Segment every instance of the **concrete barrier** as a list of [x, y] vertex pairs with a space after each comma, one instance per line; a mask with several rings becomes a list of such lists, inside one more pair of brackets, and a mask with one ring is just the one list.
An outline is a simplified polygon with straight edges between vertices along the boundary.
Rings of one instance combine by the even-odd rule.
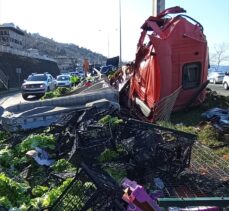
[[5, 108], [6, 111], [14, 113], [18, 113], [33, 109], [33, 108], [47, 106], [65, 107], [74, 106], [83, 106], [90, 102], [95, 101], [102, 99], [106, 99], [110, 101], [115, 103], [119, 103], [119, 92], [116, 90], [110, 87], [102, 89], [96, 90], [89, 92], [81, 93], [69, 96], [61, 97], [53, 99], [47, 99], [42, 101], [34, 102], [27, 102], [18, 104], [11, 106]]
[[0, 113], [4, 113], [1, 116], [2, 127], [8, 131], [13, 132], [49, 126], [51, 124], [58, 121], [66, 114], [75, 110], [88, 109], [86, 108], [95, 107], [99, 110], [109, 109], [111, 108], [120, 110], [119, 101], [119, 92], [111, 87], [102, 88], [101, 83], [97, 86], [92, 87], [85, 92], [80, 93], [69, 96], [61, 97], [53, 99], [47, 99], [42, 101], [30, 102], [21, 103], [16, 105], [10, 106], [6, 108], [2, 112], [0, 108]]

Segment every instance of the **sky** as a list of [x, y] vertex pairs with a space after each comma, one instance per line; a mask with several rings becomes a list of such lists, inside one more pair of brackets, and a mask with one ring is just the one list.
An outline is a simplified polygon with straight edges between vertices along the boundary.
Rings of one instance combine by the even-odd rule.
[[[58, 42], [65, 43], [72, 43], [108, 57], [118, 56], [120, 53], [120, 13], [121, 15], [121, 31], [122, 61], [132, 61], [135, 59], [136, 47], [141, 31], [140, 27], [148, 17], [152, 15], [152, 0], [60, 0], [0, 0], [0, 24], [7, 23], [12, 23], [24, 30], [31, 33], [38, 33], [42, 36], [50, 38]], [[190, 16], [202, 24], [204, 28], [204, 32], [207, 37], [210, 52], [214, 52], [214, 46], [221, 43], [229, 43], [229, 0], [165, 0], [165, 8], [176, 6], [181, 6], [188, 12], [185, 14]], [[119, 2], [121, 2], [121, 14], [119, 7]]]

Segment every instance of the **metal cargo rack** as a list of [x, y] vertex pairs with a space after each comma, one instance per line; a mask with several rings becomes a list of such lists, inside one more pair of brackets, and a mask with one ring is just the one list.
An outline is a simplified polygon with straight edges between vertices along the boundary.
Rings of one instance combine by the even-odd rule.
[[100, 170], [96, 169], [89, 168], [85, 163], [81, 163], [81, 167], [79, 171], [71, 183], [56, 201], [52, 207], [46, 208], [51, 211], [65, 210], [66, 211], [79, 210], [83, 211], [90, 210], [125, 210], [123, 205], [120, 203], [122, 191], [114, 181], [111, 177]]
[[[169, 200], [175, 199], [171, 202], [188, 199], [187, 205], [191, 204], [190, 197], [197, 199], [193, 205], [198, 205], [198, 203], [205, 203], [209, 198], [222, 197], [223, 204], [228, 203], [227, 197], [229, 193], [229, 164], [213, 154], [210, 149], [199, 144], [195, 135], [167, 128], [133, 119], [126, 119], [118, 128], [114, 129], [108, 126], [104, 127], [96, 123], [101, 116], [107, 113], [91, 115], [95, 110], [89, 110], [82, 115], [73, 117], [69, 124], [62, 128], [70, 128], [69, 131], [73, 134], [74, 144], [70, 152], [70, 161], [75, 165], [82, 167], [69, 186], [50, 209], [53, 210], [120, 210], [124, 207], [120, 204], [121, 196], [121, 191], [119, 187], [113, 183], [113, 179], [102, 170], [98, 170], [99, 165], [97, 158], [106, 148], [114, 150], [116, 146], [121, 144], [127, 152], [127, 156], [121, 157], [115, 162], [109, 164], [114, 165], [117, 164], [128, 170], [132, 178], [141, 183], [147, 189], [149, 193], [158, 188], [153, 185], [153, 179], [157, 177], [161, 178], [164, 184], [163, 192], [162, 203], [169, 206]], [[216, 205], [220, 205], [221, 200], [215, 200]], [[139, 170], [142, 174], [133, 174]], [[85, 190], [85, 184], [89, 184]], [[63, 132], [63, 139], [66, 137]]]
[[160, 171], [171, 174], [176, 176], [188, 167], [190, 166], [192, 147], [196, 139], [196, 136], [191, 134], [155, 125], [143, 122], [138, 120], [132, 119], [128, 119], [120, 130], [120, 134], [118, 142], [120, 142], [124, 147], [131, 159], [134, 163], [137, 169], [138, 166], [146, 172], [149, 171]]

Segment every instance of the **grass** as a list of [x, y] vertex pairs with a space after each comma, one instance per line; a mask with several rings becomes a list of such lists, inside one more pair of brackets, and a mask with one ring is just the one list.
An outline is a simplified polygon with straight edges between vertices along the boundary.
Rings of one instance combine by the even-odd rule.
[[206, 95], [206, 99], [204, 103], [201, 105], [197, 107], [194, 107], [188, 110], [178, 111], [180, 112], [174, 112], [171, 116], [170, 122], [174, 124], [183, 123], [184, 125], [195, 126], [203, 120], [201, 117], [201, 114], [212, 108], [219, 107], [217, 108], [228, 109], [229, 107], [229, 96], [225, 96], [217, 95], [217, 93], [208, 91]]
[[205, 112], [210, 109], [218, 107], [218, 108], [227, 109], [229, 108], [229, 96], [219, 96], [216, 92], [208, 91], [207, 93], [205, 102], [198, 107], [194, 107], [188, 110], [178, 111], [180, 112], [175, 112], [171, 115], [170, 122], [158, 122], [159, 125], [191, 133], [196, 134], [198, 138], [197, 139], [203, 144], [214, 150], [214, 152], [225, 160], [229, 160], [229, 144], [224, 142], [224, 141], [216, 129], [211, 123], [205, 122], [201, 115], [204, 111]]

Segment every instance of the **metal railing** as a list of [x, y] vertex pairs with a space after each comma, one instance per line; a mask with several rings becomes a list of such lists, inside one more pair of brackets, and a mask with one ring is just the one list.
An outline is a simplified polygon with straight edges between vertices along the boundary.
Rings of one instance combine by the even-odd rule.
[[2, 84], [6, 89], [8, 89], [8, 83], [9, 79], [8, 78], [2, 70], [0, 68], [0, 88]]

